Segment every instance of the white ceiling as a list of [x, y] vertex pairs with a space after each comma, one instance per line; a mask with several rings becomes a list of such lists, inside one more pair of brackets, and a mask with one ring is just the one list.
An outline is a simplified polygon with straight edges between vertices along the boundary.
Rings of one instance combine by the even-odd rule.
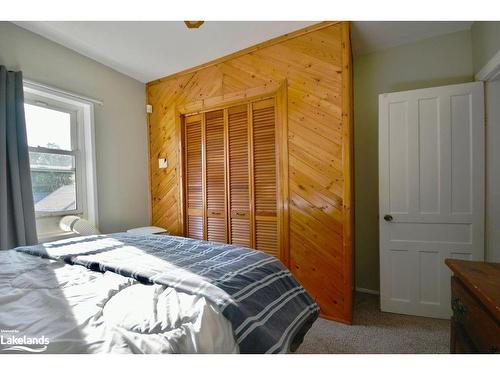
[[316, 22], [246, 22], [218, 21], [206, 22], [198, 29], [188, 29], [182, 21], [147, 22], [123, 22], [119, 21], [107, 22], [92, 21], [64, 22], [15, 22], [20, 26], [76, 51], [116, 70], [143, 82], [147, 82], [206, 62], [264, 41], [310, 25]]
[[[187, 29], [182, 21], [147, 22], [92, 21], [62, 22], [30, 21], [14, 23], [22, 27], [78, 52], [142, 82], [146, 82], [198, 65], [280, 35], [308, 26], [317, 22], [285, 21], [208, 21], [198, 29]], [[353, 54], [360, 55], [443, 34], [469, 29], [473, 22], [368, 22], [354, 21], [352, 29]]]

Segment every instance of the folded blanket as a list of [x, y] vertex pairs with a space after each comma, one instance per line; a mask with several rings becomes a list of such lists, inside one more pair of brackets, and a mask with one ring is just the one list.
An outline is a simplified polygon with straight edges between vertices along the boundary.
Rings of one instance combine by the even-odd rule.
[[173, 236], [141, 235], [126, 233], [117, 234], [81, 237], [39, 245], [16, 248], [21, 252], [80, 265], [102, 272], [111, 271], [127, 277], [131, 277], [141, 282], [159, 284], [174, 288], [179, 291], [202, 296], [215, 303], [231, 323], [241, 353], [278, 353], [293, 350], [301, 343], [304, 335], [319, 315], [319, 307], [278, 259], [259, 251], [241, 247]]

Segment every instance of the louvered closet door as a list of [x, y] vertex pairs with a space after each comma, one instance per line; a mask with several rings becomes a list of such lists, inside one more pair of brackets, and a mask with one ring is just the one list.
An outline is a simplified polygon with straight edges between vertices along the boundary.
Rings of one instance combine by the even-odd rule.
[[266, 252], [279, 258], [278, 228], [277, 221], [277, 179], [275, 122], [274, 99], [268, 99], [261, 101], [252, 103], [251, 115], [252, 119], [253, 147], [253, 165], [255, 220], [255, 248]]
[[280, 257], [278, 231], [276, 135], [274, 98], [186, 117], [185, 126], [187, 221], [186, 236], [224, 243], [230, 243], [255, 248], [275, 256]]
[[252, 239], [250, 203], [250, 188], [251, 184], [249, 166], [249, 131], [248, 110], [249, 106], [247, 104], [228, 108], [228, 115], [229, 183], [230, 236], [231, 243], [249, 247], [253, 246]]
[[224, 110], [206, 112], [205, 118], [206, 158], [206, 194], [207, 208], [206, 212], [207, 220], [207, 240], [212, 241], [227, 243], [226, 220], [226, 195], [225, 172], [225, 156], [224, 125]]
[[186, 229], [186, 233], [188, 237], [199, 239], [204, 239], [204, 208], [203, 185], [202, 150], [202, 115], [186, 116], [184, 123], [185, 133], [185, 157], [186, 161], [185, 165], [186, 173], [186, 211], [187, 216]]

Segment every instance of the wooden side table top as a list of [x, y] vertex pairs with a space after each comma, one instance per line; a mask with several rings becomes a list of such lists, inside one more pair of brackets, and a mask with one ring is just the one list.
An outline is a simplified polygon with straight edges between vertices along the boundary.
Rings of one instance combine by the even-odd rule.
[[451, 259], [446, 259], [444, 263], [452, 270], [454, 274], [469, 290], [473, 294], [478, 298], [489, 312], [500, 322], [500, 263], [492, 263]]

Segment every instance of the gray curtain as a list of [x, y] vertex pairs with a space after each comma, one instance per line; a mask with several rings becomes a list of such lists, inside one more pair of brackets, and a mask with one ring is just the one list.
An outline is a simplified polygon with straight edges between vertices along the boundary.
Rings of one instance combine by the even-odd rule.
[[17, 246], [33, 244], [37, 243], [36, 225], [30, 171], [24, 109], [24, 99], [22, 73], [9, 71], [4, 66], [0, 66], [0, 249], [9, 249]]

